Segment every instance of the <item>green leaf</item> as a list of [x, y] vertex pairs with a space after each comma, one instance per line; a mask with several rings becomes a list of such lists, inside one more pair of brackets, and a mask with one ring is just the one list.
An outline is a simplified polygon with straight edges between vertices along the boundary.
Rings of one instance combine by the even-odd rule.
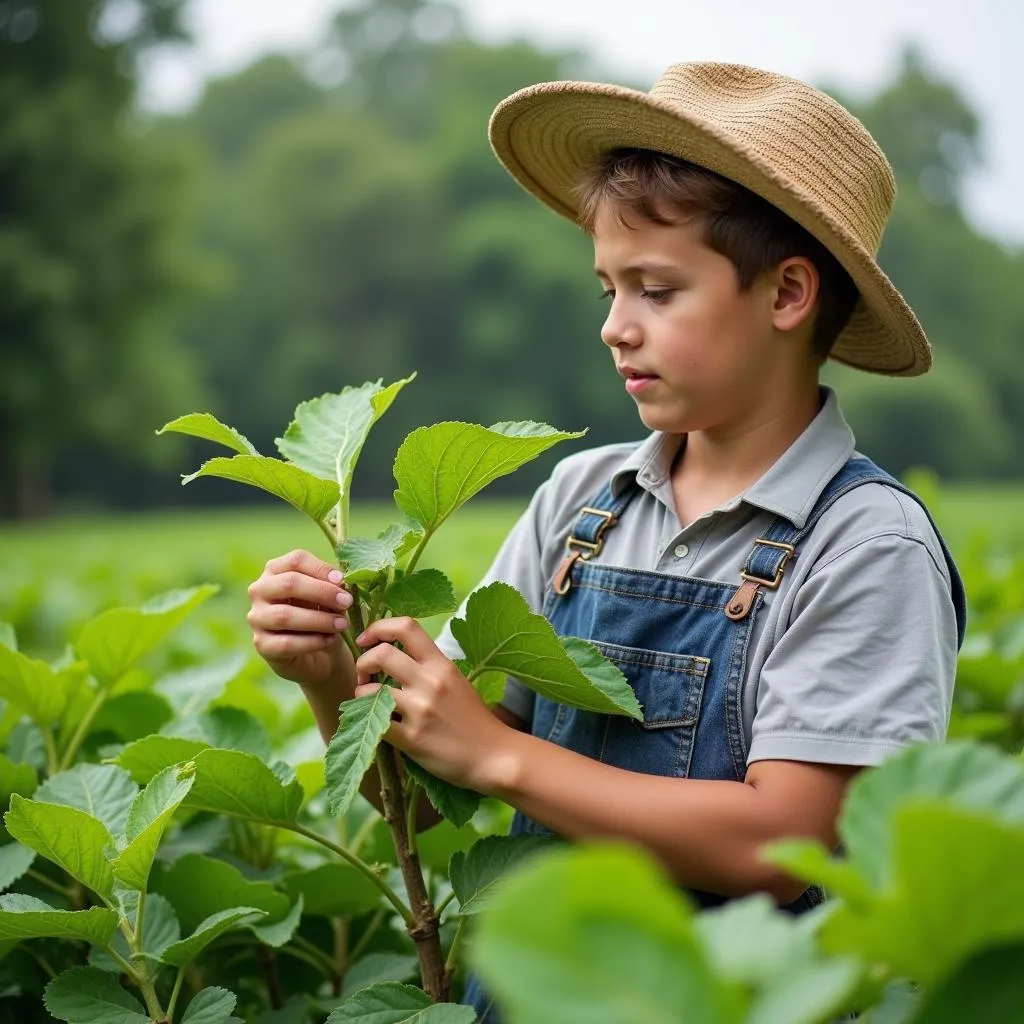
[[891, 862], [884, 871], [891, 880], [867, 906], [839, 905], [821, 927], [822, 944], [829, 952], [850, 953], [889, 967], [896, 974], [927, 985], [934, 985], [960, 962], [988, 947], [1024, 940], [1024, 874], [1018, 868], [1024, 861], [1024, 825], [999, 821], [989, 813], [936, 803], [912, 802], [896, 811], [892, 821]]
[[338, 862], [332, 862], [312, 869], [289, 872], [281, 878], [280, 884], [292, 899], [304, 899], [305, 913], [332, 917], [352, 917], [374, 909], [381, 904], [381, 891], [358, 870], [349, 864]]
[[414, 379], [415, 374], [384, 387], [380, 381], [347, 388], [336, 394], [325, 394], [318, 398], [301, 403], [295, 410], [295, 417], [282, 438], [276, 440], [277, 449], [290, 462], [316, 477], [337, 483], [342, 493], [348, 495], [352, 476], [360, 453], [372, 426], [387, 410], [403, 387]]
[[228, 1024], [238, 998], [227, 990], [217, 987], [209, 987], [201, 990], [190, 1002], [181, 1020], [181, 1024]]
[[222, 749], [230, 749], [252, 754], [264, 761], [270, 761], [271, 743], [266, 729], [258, 718], [242, 708], [220, 705], [195, 716], [180, 717], [166, 730], [166, 734], [202, 741], [210, 746]]
[[100, 945], [108, 944], [117, 926], [117, 916], [115, 912], [104, 908], [94, 907], [80, 911], [58, 911], [42, 901], [31, 896], [20, 894], [0, 895], [0, 940], [23, 940], [40, 937], [74, 939]]
[[422, 537], [422, 531], [414, 527], [391, 524], [375, 538], [351, 537], [338, 546], [336, 551], [339, 562], [345, 573], [346, 583], [360, 586], [368, 585], [398, 564], [399, 559], [416, 545]]
[[[143, 926], [141, 938], [141, 950], [148, 957], [158, 961], [165, 948], [180, 939], [180, 925], [172, 907], [164, 897], [156, 893], [149, 893], [144, 904]], [[102, 949], [94, 947], [90, 952], [88, 963], [92, 966], [115, 973], [122, 972], [121, 965]], [[110, 947], [124, 959], [130, 962], [133, 954], [124, 933], [117, 929], [109, 943]], [[134, 928], [137, 912], [137, 904], [127, 916], [130, 925]]]
[[192, 413], [176, 418], [156, 431], [157, 436], [166, 432], [174, 432], [209, 440], [227, 447], [240, 454], [247, 455], [258, 455], [256, 448], [241, 434], [235, 429], [222, 423], [209, 413]]
[[458, 852], [453, 855], [449, 867], [450, 880], [459, 902], [461, 915], [473, 915], [487, 908], [507, 873], [543, 850], [551, 848], [553, 841], [542, 836], [489, 836], [478, 841], [467, 852]]
[[251, 924], [267, 915], [264, 910], [245, 906], [226, 909], [215, 913], [204, 919], [190, 936], [166, 947], [160, 956], [161, 962], [178, 967], [184, 966], [196, 957], [209, 945], [226, 932]]
[[88, 621], [80, 632], [76, 645], [77, 652], [86, 660], [100, 684], [105, 687], [111, 686], [142, 658], [157, 646], [197, 607], [218, 591], [219, 586], [207, 584], [189, 589], [172, 591], [159, 595], [137, 608], [113, 608]]
[[1014, 823], [1024, 822], [1024, 763], [978, 743], [964, 741], [945, 744], [924, 744], [912, 747], [888, 759], [880, 766], [855, 778], [851, 784], [839, 819], [838, 830], [850, 858], [875, 887], [885, 886], [887, 866], [891, 863], [892, 825], [894, 810], [911, 798], [938, 798], [953, 805], [992, 813], [998, 820]]
[[384, 982], [404, 982], [413, 978], [417, 973], [418, 963], [416, 956], [396, 953], [376, 952], [366, 955], [357, 961], [346, 971], [343, 995], [347, 998], [362, 989]]
[[329, 813], [336, 818], [343, 815], [359, 791], [361, 781], [374, 760], [380, 741], [390, 726], [391, 716], [395, 709], [395, 703], [389, 687], [383, 686], [372, 694], [342, 702], [339, 727], [329, 745], [326, 754], [326, 789]]
[[470, 668], [470, 679], [483, 672], [498, 671], [513, 675], [542, 696], [559, 703], [607, 714], [626, 715], [642, 722], [643, 714], [634, 692], [623, 674], [591, 645], [574, 638], [560, 639], [546, 618], [532, 612], [520, 593], [505, 583], [495, 582], [477, 590], [468, 599], [464, 619], [451, 620], [451, 630]]
[[284, 784], [271, 768], [257, 757], [237, 751], [207, 748], [194, 755], [195, 775], [193, 785], [185, 801], [185, 806], [244, 818], [251, 821], [286, 827], [295, 822], [304, 798], [303, 786], [296, 780]]
[[745, 994], [739, 986], [717, 977], [694, 932], [692, 914], [681, 894], [649, 855], [636, 848], [609, 844], [574, 847], [559, 844], [505, 880], [487, 912], [478, 919], [475, 942], [469, 951], [471, 962], [500, 1003], [510, 1024], [564, 1024], [569, 1020], [595, 1024], [737, 1024], [744, 1019]]
[[221, 696], [226, 686], [240, 675], [248, 663], [249, 657], [244, 651], [236, 651], [222, 657], [164, 676], [155, 683], [154, 689], [168, 699], [179, 716], [187, 716], [202, 713], [211, 701]]
[[818, 952], [815, 937], [807, 922], [777, 909], [769, 897], [758, 895], [735, 901], [695, 917], [695, 927], [719, 976], [748, 987], [755, 995], [747, 1024], [815, 1024], [838, 1016], [860, 979], [860, 967], [855, 959], [826, 959]]
[[358, 991], [330, 1014], [325, 1024], [475, 1024], [477, 1014], [471, 1007], [448, 1003], [434, 1004], [422, 990], [411, 986], [390, 982], [385, 982], [369, 986]]
[[126, 885], [141, 891], [145, 889], [158, 846], [173, 815], [193, 786], [193, 772], [178, 766], [171, 766], [156, 775], [135, 799], [128, 813], [124, 833], [124, 844], [112, 865], [114, 876]]
[[[500, 703], [504, 696], [508, 678], [506, 673], [497, 671], [485, 671], [473, 675], [471, 682], [474, 688], [488, 707], [492, 707]], [[466, 659], [457, 659], [456, 664], [460, 671], [468, 678], [473, 671], [473, 667]]]
[[75, 807], [100, 820], [113, 836], [122, 832], [130, 808], [139, 791], [128, 772], [114, 765], [82, 763], [49, 778], [35, 793], [35, 800], [47, 803]]
[[34, 851], [16, 842], [0, 846], [0, 892], [5, 891], [26, 873], [34, 860], [36, 855]]
[[152, 1024], [152, 1019], [144, 1011], [140, 1003], [122, 987], [116, 977], [104, 971], [89, 967], [74, 967], [52, 980], [45, 988], [43, 1002], [50, 1015], [69, 1024]]
[[77, 808], [39, 802], [13, 795], [10, 808], [5, 817], [5, 824], [12, 837], [58, 865], [93, 891], [107, 898], [112, 895], [113, 875], [104, 851], [114, 844], [110, 834], [102, 822]]
[[15, 630], [12, 624], [4, 621], [0, 621], [0, 645], [4, 646], [14, 651], [18, 650], [16, 635]]
[[83, 684], [85, 666], [75, 663], [57, 670], [41, 660], [31, 658], [0, 643], [0, 697], [41, 727], [49, 727], [63, 716], [69, 702]]
[[445, 422], [415, 430], [407, 436], [399, 448], [394, 465], [394, 475], [399, 486], [395, 494], [395, 502], [401, 510], [421, 524], [428, 533], [433, 533], [448, 516], [495, 479], [512, 472], [560, 441], [581, 437], [584, 432], [572, 433], [558, 431], [545, 424], [528, 422], [496, 424], [489, 428], [480, 425], [456, 422]]
[[195, 473], [182, 477], [182, 483], [187, 484], [200, 477], [212, 476], [245, 484], [261, 489], [283, 500], [319, 523], [338, 502], [339, 491], [336, 483], [318, 478], [295, 466], [269, 456], [237, 455], [232, 457], [216, 457], [206, 462]]
[[959, 966], [939, 983], [925, 998], [919, 1012], [912, 1019], [912, 1024], [1006, 1024], [1020, 1019], [1024, 998], [1024, 973], [1020, 970], [1024, 961], [1024, 944], [1017, 944], [984, 951]]
[[821, 884], [832, 894], [840, 897], [849, 904], [862, 905], [873, 901], [874, 893], [860, 872], [849, 861], [832, 858], [824, 845], [815, 840], [786, 840], [770, 844], [761, 850], [761, 856], [766, 860], [784, 869], [794, 876], [812, 884]]
[[121, 742], [129, 742], [150, 734], [157, 733], [173, 716], [173, 710], [167, 699], [157, 693], [141, 691], [133, 691], [118, 694], [107, 700], [93, 721], [91, 733], [112, 732]]
[[457, 786], [432, 774], [410, 758], [404, 755], [404, 761], [407, 771], [423, 788], [433, 807], [446, 819], [451, 821], [457, 828], [467, 824], [476, 812], [482, 799], [482, 795], [472, 790]]
[[394, 615], [419, 618], [456, 611], [458, 605], [452, 584], [444, 574], [437, 569], [427, 568], [396, 579], [387, 589], [385, 602]]
[[174, 908], [184, 931], [195, 931], [206, 918], [224, 911], [241, 908], [261, 910], [272, 921], [282, 919], [288, 912], [291, 904], [288, 897], [269, 883], [247, 879], [237, 868], [221, 860], [200, 854], [187, 854], [153, 879], [153, 887], [166, 897]]
[[36, 790], [38, 783], [37, 772], [32, 764], [17, 762], [0, 753], [0, 810], [6, 809], [9, 804], [11, 795], [17, 793], [23, 796], [31, 796]]
[[202, 751], [210, 747], [206, 741], [175, 737], [152, 735], [128, 744], [113, 758], [114, 762], [129, 772], [133, 779], [140, 784], [146, 784], [159, 772], [172, 765], [189, 761]]
[[286, 916], [279, 921], [269, 924], [252, 924], [251, 929], [264, 944], [275, 948], [279, 948], [291, 940], [300, 923], [304, 908], [301, 892]]
[[442, 874], [447, 872], [451, 858], [456, 852], [468, 850], [480, 839], [480, 834], [471, 824], [458, 828], [447, 820], [443, 820], [418, 835], [417, 840], [417, 850], [422, 865]]

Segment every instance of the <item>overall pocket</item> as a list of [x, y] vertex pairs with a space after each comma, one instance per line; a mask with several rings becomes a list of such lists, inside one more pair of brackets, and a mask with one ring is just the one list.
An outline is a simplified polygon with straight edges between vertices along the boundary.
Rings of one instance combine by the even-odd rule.
[[634, 690], [644, 712], [644, 723], [617, 716], [598, 716], [604, 719], [603, 735], [597, 757], [603, 762], [634, 771], [663, 776], [685, 777], [688, 773], [705, 684], [710, 668], [710, 660], [705, 657], [636, 648], [596, 641], [590, 641], [621, 670]]

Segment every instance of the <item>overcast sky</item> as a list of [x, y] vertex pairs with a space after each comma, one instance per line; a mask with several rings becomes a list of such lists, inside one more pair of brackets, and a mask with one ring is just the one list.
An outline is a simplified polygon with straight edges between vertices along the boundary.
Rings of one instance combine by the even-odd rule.
[[[630, 81], [650, 84], [667, 65], [681, 60], [725, 60], [757, 65], [815, 82], [833, 82], [854, 94], [870, 90], [891, 74], [904, 43], [916, 42], [936, 69], [953, 80], [983, 118], [986, 169], [972, 180], [967, 201], [974, 220], [989, 232], [1016, 244], [1024, 244], [1024, 29], [1024, 4], [1019, 0], [794, 0], [782, 5], [765, 0], [721, 0], [697, 3], [685, 0], [461, 0], [476, 35], [493, 41], [521, 35], [546, 45], [582, 47]], [[191, 0], [191, 21], [197, 44], [193, 51], [169, 52], [147, 68], [144, 96], [151, 107], [182, 108], [195, 98], [206, 76], [234, 71], [265, 50], [304, 49], [319, 39], [332, 12], [344, 4], [336, 0]], [[481, 124], [481, 145], [485, 145], [485, 126]]]

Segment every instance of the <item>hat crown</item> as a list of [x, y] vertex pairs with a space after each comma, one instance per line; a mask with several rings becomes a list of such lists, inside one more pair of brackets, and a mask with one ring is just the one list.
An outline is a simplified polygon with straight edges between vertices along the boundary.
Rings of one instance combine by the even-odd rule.
[[[671, 65], [650, 90], [651, 99], [686, 116], [707, 118], [724, 142], [742, 148], [763, 173], [768, 173], [777, 183], [860, 241], [877, 255], [896, 190], [892, 169], [877, 143], [859, 120], [830, 96], [796, 79], [744, 65], [696, 62]], [[732, 165], [726, 174], [744, 185], [748, 184]]]

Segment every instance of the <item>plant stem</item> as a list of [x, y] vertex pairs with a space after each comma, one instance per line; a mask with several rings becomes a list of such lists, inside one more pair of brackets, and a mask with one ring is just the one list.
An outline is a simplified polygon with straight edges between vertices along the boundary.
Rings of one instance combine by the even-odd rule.
[[323, 836], [297, 823], [292, 823], [282, 826], [315, 842], [330, 850], [355, 867], [376, 886], [377, 886], [401, 916], [407, 925], [411, 926], [414, 920], [411, 912], [385, 880], [380, 877], [360, 858], [348, 850]]
[[47, 769], [47, 776], [51, 777], [56, 774], [60, 770], [58, 754], [52, 731], [48, 728], [42, 728], [42, 733], [46, 755]]
[[414, 550], [404, 570], [406, 575], [412, 574], [427, 544], [432, 537], [432, 533], [428, 531], [424, 535]]
[[384, 741], [378, 749], [377, 764], [381, 782], [381, 794], [386, 820], [392, 832], [399, 864], [410, 900], [413, 921], [407, 923], [407, 929], [416, 947], [424, 990], [435, 1003], [447, 1001], [448, 987], [441, 947], [437, 915], [426, 888], [418, 856], [410, 843], [408, 827], [407, 809], [402, 788], [402, 779], [395, 748]]
[[349, 961], [353, 962], [358, 959], [380, 927], [384, 920], [385, 913], [382, 908], [376, 912], [362, 933], [359, 939], [349, 954]]
[[375, 808], [368, 812], [366, 817], [355, 834], [349, 847], [353, 854], [358, 854], [363, 844], [372, 832], [380, 817]]
[[284, 997], [281, 987], [276, 958], [274, 950], [263, 943], [259, 943], [257, 947], [257, 953], [267, 986], [269, 1001], [272, 1009], [279, 1010], [284, 1006]]
[[112, 948], [113, 947], [103, 947], [105, 952], [120, 966], [121, 970], [125, 973], [137, 984], [139, 984], [139, 974], [136, 968]]
[[109, 689], [100, 689], [95, 696], [78, 725], [68, 745], [60, 762], [58, 770], [63, 771], [71, 766], [78, 751], [87, 735], [93, 721], [107, 699], [109, 693]]
[[172, 1021], [181, 988], [185, 975], [185, 968], [183, 964], [178, 970], [173, 987], [167, 1009], [167, 1019]]
[[281, 951], [296, 954], [301, 953], [306, 962], [314, 965], [333, 981], [337, 973], [336, 965], [330, 956], [312, 942], [300, 935], [294, 935], [289, 944], [283, 947]]
[[453, 889], [437, 906], [436, 910], [439, 921], [443, 915], [444, 910], [455, 900], [456, 896], [455, 892]]
[[324, 520], [316, 520], [318, 526], [329, 542], [332, 552], [334, 552], [339, 542], [331, 531], [330, 528]]
[[63, 896], [70, 902], [74, 903], [74, 894], [71, 888], [63, 885], [40, 872], [34, 869], [27, 870], [27, 876], [42, 885]]
[[460, 916], [456, 931], [451, 944], [445, 964], [445, 970], [447, 982], [450, 986], [451, 979], [454, 973], [456, 967], [458, 954], [462, 943], [466, 922], [468, 918], [465, 916]]
[[139, 898], [136, 910], [136, 919], [134, 931], [133, 952], [142, 952], [142, 934], [144, 910], [146, 894], [144, 888], [139, 894]]
[[410, 785], [404, 797], [407, 802], [406, 815], [406, 831], [410, 850], [413, 854], [417, 854], [417, 839], [416, 824], [419, 801], [420, 785], [409, 776]]
[[143, 966], [140, 972], [138, 981], [149, 1015], [157, 1022], [163, 1022], [168, 1019], [163, 1010], [156, 994], [154, 986], [147, 969]]

